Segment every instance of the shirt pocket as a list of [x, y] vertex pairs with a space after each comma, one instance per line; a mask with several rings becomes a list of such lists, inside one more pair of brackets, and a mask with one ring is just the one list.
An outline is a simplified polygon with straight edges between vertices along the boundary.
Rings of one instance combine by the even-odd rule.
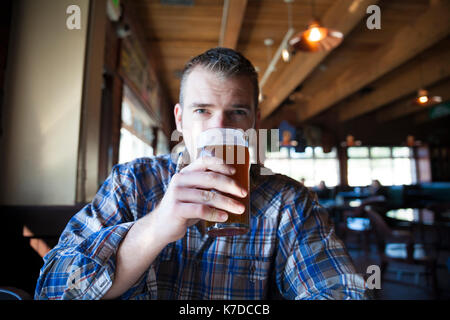
[[266, 283], [269, 276], [270, 270], [270, 259], [252, 258], [247, 257], [243, 258], [237, 257], [239, 258], [232, 258], [229, 271], [232, 275], [238, 281], [247, 281], [251, 283], [255, 283], [261, 281]]
[[235, 258], [232, 258], [232, 260], [229, 267], [228, 274], [231, 279], [232, 289], [234, 293], [233, 299], [243, 299], [258, 300], [267, 298], [269, 284], [270, 260], [265, 260], [261, 258]]

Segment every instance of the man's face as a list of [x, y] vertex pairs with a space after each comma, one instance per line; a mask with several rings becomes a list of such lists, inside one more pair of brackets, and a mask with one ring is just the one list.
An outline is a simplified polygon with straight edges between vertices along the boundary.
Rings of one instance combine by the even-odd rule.
[[196, 67], [188, 76], [185, 83], [183, 108], [178, 104], [175, 106], [174, 111], [177, 130], [183, 134], [183, 138], [190, 155], [195, 156], [195, 140], [203, 130], [213, 128], [237, 128], [246, 131], [247, 129], [259, 127], [259, 110], [255, 113], [255, 105], [253, 87], [249, 78], [241, 76], [222, 79], [215, 74], [200, 67]]

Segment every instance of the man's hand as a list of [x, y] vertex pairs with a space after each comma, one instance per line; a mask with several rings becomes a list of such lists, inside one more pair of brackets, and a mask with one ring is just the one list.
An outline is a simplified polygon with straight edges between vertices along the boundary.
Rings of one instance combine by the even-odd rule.
[[[214, 222], [222, 222], [226, 221], [228, 217], [228, 213], [241, 214], [245, 211], [245, 207], [241, 202], [237, 201], [230, 197], [224, 194], [228, 194], [243, 198], [247, 195], [247, 191], [237, 184], [235, 180], [230, 177], [235, 173], [235, 169], [231, 165], [226, 165], [222, 159], [214, 157], [204, 157], [198, 159], [173, 176], [170, 182], [168, 189], [160, 203], [151, 214], [145, 217], [148, 221], [150, 227], [159, 240], [162, 240], [168, 243], [175, 241], [181, 238], [185, 235], [187, 228], [195, 224], [201, 219]], [[213, 188], [219, 192], [211, 191]]]

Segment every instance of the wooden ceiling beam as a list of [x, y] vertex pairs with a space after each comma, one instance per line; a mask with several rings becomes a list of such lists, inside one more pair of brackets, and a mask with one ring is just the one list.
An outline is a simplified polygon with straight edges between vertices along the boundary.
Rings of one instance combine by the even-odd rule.
[[219, 46], [234, 49], [236, 49], [242, 24], [244, 17], [247, 4], [247, 0], [225, 0], [224, 3], [222, 21], [219, 42]]
[[422, 60], [412, 62], [386, 77], [382, 77], [373, 84], [374, 90], [367, 94], [353, 99], [339, 106], [339, 119], [341, 122], [350, 120], [369, 112], [371, 112], [418, 90], [419, 86], [428, 87], [450, 76], [450, 47], [448, 44], [445, 49], [439, 48]]
[[[404, 99], [403, 99], [384, 109], [379, 111], [375, 116], [378, 123], [382, 124], [388, 122], [398, 119], [429, 108], [429, 107], [417, 105], [412, 103], [412, 102], [416, 95], [411, 95]], [[432, 96], [441, 96], [443, 101], [447, 101], [450, 100], [450, 79], [448, 79], [443, 82], [439, 84], [428, 89], [429, 95]]]
[[[293, 90], [301, 84], [304, 80], [320, 63], [330, 52], [320, 52], [312, 54], [310, 53], [297, 52], [288, 66], [277, 79], [273, 81], [273, 86], [261, 88], [266, 98], [260, 105], [262, 118], [269, 116], [289, 95]], [[341, 31], [345, 36], [357, 25], [365, 14], [367, 6], [371, 4], [376, 4], [378, 0], [361, 0], [351, 2], [347, 0], [339, 0], [333, 2], [333, 4], [324, 15], [321, 20], [324, 26], [332, 28]]]
[[309, 104], [304, 108], [299, 111], [299, 120], [304, 121], [329, 108], [339, 101], [354, 93], [363, 87], [402, 64], [439, 41], [449, 34], [450, 28], [450, 3], [447, 1], [441, 1], [430, 6], [414, 23], [405, 26], [387, 43], [372, 54], [354, 64], [337, 78], [333, 87], [319, 92], [313, 98], [314, 103]]

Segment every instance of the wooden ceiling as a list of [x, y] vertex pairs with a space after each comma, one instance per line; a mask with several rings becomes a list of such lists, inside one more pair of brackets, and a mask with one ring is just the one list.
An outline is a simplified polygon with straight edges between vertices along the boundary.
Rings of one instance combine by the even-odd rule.
[[[353, 121], [375, 123], [380, 126], [394, 119], [389, 119], [389, 110], [394, 111], [395, 119], [404, 118], [421, 110], [414, 111], [408, 102], [413, 98], [420, 85], [431, 88], [445, 96], [450, 90], [450, 0], [315, 0], [315, 12], [325, 26], [340, 30], [345, 36], [343, 43], [331, 52], [319, 53], [297, 53], [288, 64], [280, 59], [262, 88], [264, 99], [260, 104], [265, 127], [276, 127], [282, 119], [288, 119], [293, 125], [316, 124], [326, 128], [338, 136], [347, 134], [349, 130], [354, 130]], [[257, 68], [261, 79], [288, 30], [288, 5], [282, 0], [194, 0], [191, 6], [165, 4], [158, 0], [132, 0], [131, 4], [148, 42], [150, 58], [155, 60], [156, 71], [169, 95], [169, 106], [178, 101], [180, 71], [189, 59], [219, 44], [237, 49], [250, 59]], [[296, 32], [303, 30], [312, 19], [311, 0], [294, 0], [292, 7], [293, 27]], [[367, 14], [365, 9], [372, 4], [377, 4], [381, 9], [381, 30], [369, 30], [366, 25]], [[268, 37], [274, 41], [270, 48], [263, 43]]]

